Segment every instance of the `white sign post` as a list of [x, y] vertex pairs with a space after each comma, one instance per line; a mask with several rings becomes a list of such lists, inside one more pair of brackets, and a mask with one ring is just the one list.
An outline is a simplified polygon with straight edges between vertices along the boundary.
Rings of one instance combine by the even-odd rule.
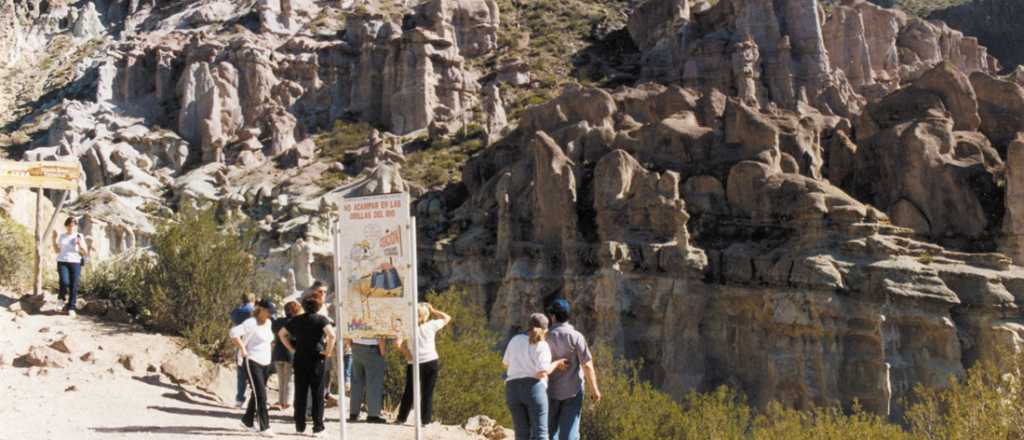
[[[334, 236], [335, 289], [338, 295], [336, 314], [339, 338], [398, 339], [409, 341], [414, 361], [413, 369], [416, 430], [416, 439], [420, 439], [419, 381], [418, 366], [415, 361], [419, 357], [415, 334], [417, 323], [417, 296], [415, 228], [415, 219], [411, 217], [408, 193], [393, 194], [344, 199], [341, 204], [339, 218], [332, 231]], [[341, 420], [341, 439], [346, 440], [346, 424], [345, 404], [339, 404]], [[339, 383], [344, 384], [343, 369], [339, 369]]]

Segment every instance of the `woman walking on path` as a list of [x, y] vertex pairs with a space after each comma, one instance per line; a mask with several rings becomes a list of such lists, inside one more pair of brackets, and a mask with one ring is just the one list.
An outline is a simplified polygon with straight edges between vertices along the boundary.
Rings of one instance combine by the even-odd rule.
[[[436, 348], [436, 334], [451, 321], [451, 316], [436, 309], [430, 303], [423, 303], [418, 305], [418, 324], [415, 336], [417, 340], [418, 358], [417, 362], [420, 372], [421, 422], [424, 426], [432, 422], [432, 397], [440, 369], [439, 358]], [[407, 360], [405, 388], [395, 424], [404, 424], [413, 408], [414, 393], [413, 386], [413, 357], [407, 340], [401, 344], [401, 349]]]
[[[272, 410], [287, 409], [291, 406], [291, 393], [292, 367], [293, 357], [291, 353], [283, 342], [279, 341], [274, 344], [272, 355], [278, 380], [278, 403], [271, 408]], [[284, 305], [285, 312], [285, 316], [277, 319], [273, 321], [272, 328], [274, 334], [278, 335], [281, 329], [294, 317], [302, 313], [302, 309], [298, 302], [290, 301]]]
[[81, 234], [76, 231], [76, 220], [72, 217], [68, 217], [64, 223], [65, 231], [58, 235], [55, 230], [53, 237], [53, 248], [58, 254], [57, 261], [59, 281], [59, 290], [58, 299], [66, 301], [63, 311], [73, 318], [76, 314], [76, 308], [79, 282], [83, 258], [88, 256], [87, 244]]
[[512, 416], [516, 440], [548, 440], [548, 413], [547, 376], [564, 364], [564, 359], [552, 362], [551, 351], [545, 339], [547, 334], [549, 321], [543, 314], [535, 313], [530, 316], [527, 327], [527, 333], [517, 335], [511, 339], [504, 354], [503, 362], [506, 367], [506, 402]]
[[326, 317], [318, 313], [323, 304], [314, 298], [306, 298], [302, 305], [305, 313], [297, 316], [288, 321], [278, 334], [279, 340], [293, 355], [293, 366], [295, 377], [295, 386], [294, 419], [297, 433], [305, 433], [306, 423], [307, 407], [311, 400], [313, 423], [313, 435], [318, 436], [325, 430], [324, 419], [324, 393], [327, 382], [327, 360], [332, 356], [336, 338], [333, 328]]
[[[263, 299], [256, 302], [252, 317], [244, 321], [230, 330], [229, 335], [239, 349], [242, 365], [245, 369], [246, 376], [251, 389], [251, 396], [241, 423], [246, 427], [264, 436], [270, 437], [274, 435], [270, 429], [266, 388], [266, 384], [270, 371], [272, 356], [272, 349], [271, 344], [274, 339], [271, 320], [273, 306], [270, 301]], [[258, 421], [258, 427], [254, 424]]]

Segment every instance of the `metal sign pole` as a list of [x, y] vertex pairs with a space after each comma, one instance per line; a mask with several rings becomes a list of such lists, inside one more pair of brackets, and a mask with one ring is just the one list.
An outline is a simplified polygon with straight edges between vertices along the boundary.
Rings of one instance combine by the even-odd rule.
[[407, 229], [407, 233], [410, 238], [410, 268], [409, 272], [413, 295], [410, 301], [412, 316], [412, 331], [409, 338], [412, 342], [412, 363], [413, 385], [415, 440], [422, 440], [421, 399], [420, 372], [418, 338], [418, 328], [419, 324], [418, 311], [418, 273], [416, 230], [416, 217], [411, 217]]
[[339, 397], [338, 402], [340, 425], [340, 440], [346, 440], [347, 432], [347, 418], [345, 409], [349, 402], [345, 395], [346, 384], [344, 372], [344, 343], [345, 325], [343, 319], [343, 288], [347, 295], [347, 283], [344, 283], [341, 270], [340, 234], [341, 234], [340, 222], [336, 220], [332, 226], [332, 233], [334, 256], [335, 306], [335, 318], [337, 338], [336, 347], [339, 363], [337, 370], [339, 387]]

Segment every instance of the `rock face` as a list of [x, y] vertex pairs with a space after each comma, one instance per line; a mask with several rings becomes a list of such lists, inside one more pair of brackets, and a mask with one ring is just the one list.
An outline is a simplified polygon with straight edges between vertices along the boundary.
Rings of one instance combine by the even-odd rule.
[[[147, 245], [159, 222], [181, 209], [211, 207], [228, 228], [243, 223], [254, 232], [253, 249], [263, 269], [285, 278], [290, 293], [331, 276], [330, 220], [342, 198], [407, 191], [417, 200], [422, 289], [463, 285], [479, 295], [494, 329], [509, 331], [553, 297], [565, 297], [575, 306], [578, 327], [619, 354], [644, 361], [644, 377], [676, 396], [728, 383], [763, 405], [775, 399], [793, 407], [857, 402], [873, 412], [899, 418], [910, 388], [942, 385], [980, 359], [1021, 341], [1024, 265], [1024, 69], [1000, 75], [999, 65], [975, 39], [938, 23], [856, 0], [843, 1], [826, 10], [816, 0], [721, 0], [716, 3], [654, 0], [638, 4], [619, 36], [642, 62], [637, 83], [612, 89], [571, 84], [547, 102], [506, 112], [505, 102], [523, 103], [516, 87], [537, 85], [529, 64], [498, 45], [499, 13], [494, 0], [430, 0], [414, 7], [291, 0], [104, 3], [104, 7], [32, 0], [0, 8], [0, 58], [23, 64], [53, 40], [99, 49], [75, 64], [72, 84], [13, 119], [10, 152], [22, 160], [77, 160], [85, 173], [70, 202], [97, 259], [122, 258]], [[137, 353], [118, 360], [132, 371], [160, 370], [177, 382], [203, 386], [226, 377], [188, 353], [163, 358]], [[403, 171], [421, 172], [437, 146], [457, 139], [450, 152], [471, 155], [461, 170], [443, 169], [455, 183], [428, 191], [402, 177]], [[95, 301], [86, 310], [107, 319], [132, 320], [117, 304]], [[3, 192], [0, 206], [20, 220], [27, 192]], [[32, 362], [47, 363], [48, 351], [67, 355], [42, 346]], [[505, 435], [480, 418], [474, 427]], [[79, 357], [75, 343], [57, 347]]]
[[[902, 402], [914, 385], [941, 386], [941, 378], [960, 374], [978, 358], [994, 355], [1007, 323], [1023, 319], [1015, 310], [1024, 270], [1000, 253], [972, 253], [996, 249], [1004, 210], [1017, 208], [1001, 187], [1005, 166], [998, 149], [983, 133], [982, 100], [965, 73], [949, 62], [922, 73], [916, 80], [867, 105], [853, 123], [803, 106], [800, 112], [762, 109], [764, 101], [710, 96], [677, 87], [651, 84], [609, 92], [595, 88], [570, 87], [552, 102], [526, 110], [518, 129], [469, 161], [463, 171], [465, 200], [445, 218], [461, 232], [424, 262], [432, 285], [458, 284], [474, 286], [488, 301], [492, 326], [508, 330], [553, 297], [565, 297], [575, 306], [577, 326], [629, 356], [643, 359], [656, 383], [676, 395], [731, 383], [762, 405], [775, 399], [799, 407], [838, 401], [897, 418], [902, 414]], [[1019, 144], [1010, 145], [1012, 161]]]
[[952, 63], [960, 70], [968, 74], [975, 71], [992, 72], [998, 70], [998, 62], [988, 54], [986, 47], [980, 45], [976, 38], [968, 37], [940, 22], [930, 22], [895, 9], [886, 9], [864, 0], [844, 1], [834, 8], [824, 26], [825, 40], [832, 66], [845, 72], [852, 85], [860, 89], [863, 93], [878, 96], [879, 92], [890, 91], [901, 82], [915, 79], [925, 70], [941, 61]]
[[988, 47], [992, 55], [996, 56], [1007, 66], [1012, 68], [1019, 65], [1024, 64], [1024, 52], [1014, 38], [1024, 32], [1024, 13], [1019, 4], [1011, 0], [979, 0], [933, 12], [928, 19], [945, 21], [949, 26], [966, 34], [976, 36], [981, 45]]

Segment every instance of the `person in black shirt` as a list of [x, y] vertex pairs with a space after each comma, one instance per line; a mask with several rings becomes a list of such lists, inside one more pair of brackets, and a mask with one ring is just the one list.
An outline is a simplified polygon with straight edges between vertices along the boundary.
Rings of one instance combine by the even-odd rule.
[[328, 318], [318, 313], [322, 304], [314, 298], [307, 298], [301, 303], [305, 313], [291, 318], [278, 333], [278, 339], [293, 356], [293, 368], [295, 376], [294, 405], [294, 417], [297, 433], [304, 433], [306, 425], [306, 413], [309, 395], [316, 396], [312, 399], [313, 427], [314, 436], [321, 434], [324, 430], [324, 400], [317, 397], [324, 395], [326, 380], [325, 360], [332, 356], [335, 343], [335, 333]]

